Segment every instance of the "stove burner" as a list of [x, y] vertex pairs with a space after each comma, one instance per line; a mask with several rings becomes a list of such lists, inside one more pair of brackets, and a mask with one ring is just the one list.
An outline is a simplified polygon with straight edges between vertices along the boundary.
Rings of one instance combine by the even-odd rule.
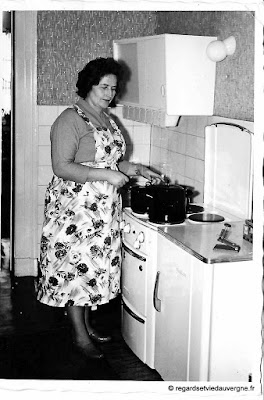
[[221, 222], [225, 220], [226, 219], [222, 216], [217, 214], [209, 213], [196, 213], [198, 214], [193, 214], [188, 217], [189, 220], [196, 222], [206, 222], [210, 223], [215, 222]]

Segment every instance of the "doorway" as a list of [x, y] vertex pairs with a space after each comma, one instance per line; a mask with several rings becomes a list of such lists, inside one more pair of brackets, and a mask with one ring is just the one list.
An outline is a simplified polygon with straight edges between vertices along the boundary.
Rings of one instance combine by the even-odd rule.
[[1, 117], [2, 122], [1, 127], [1, 269], [4, 269], [12, 271], [12, 265], [10, 258], [12, 243], [12, 191], [13, 180], [12, 177], [12, 169], [13, 160], [12, 156], [13, 152], [13, 142], [12, 133], [13, 129], [12, 118], [12, 48], [12, 39], [11, 24], [12, 16], [11, 12], [2, 12], [1, 25], [1, 86], [2, 84], [1, 92], [2, 96], [1, 105]]

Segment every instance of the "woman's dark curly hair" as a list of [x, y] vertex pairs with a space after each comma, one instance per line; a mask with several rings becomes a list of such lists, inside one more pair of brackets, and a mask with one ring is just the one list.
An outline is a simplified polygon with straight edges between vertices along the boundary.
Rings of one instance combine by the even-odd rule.
[[112, 74], [116, 76], [117, 80], [117, 84], [116, 93], [118, 93], [120, 86], [120, 82], [122, 78], [123, 74], [123, 69], [121, 65], [117, 61], [112, 58], [105, 58], [99, 57], [87, 63], [85, 67], [78, 74], [78, 79], [76, 85], [77, 89], [76, 93], [82, 98], [85, 99], [92, 88], [93, 85], [98, 85], [100, 81], [104, 76]]

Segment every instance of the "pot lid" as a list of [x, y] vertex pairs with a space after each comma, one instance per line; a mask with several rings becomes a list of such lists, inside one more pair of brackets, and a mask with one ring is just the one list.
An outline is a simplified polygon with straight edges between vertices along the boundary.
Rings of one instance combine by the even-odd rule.
[[166, 184], [162, 184], [154, 185], [150, 184], [146, 186], [148, 189], [153, 190], [151, 189], [158, 191], [170, 191], [179, 190], [184, 191], [184, 189], [183, 187], [179, 185]]

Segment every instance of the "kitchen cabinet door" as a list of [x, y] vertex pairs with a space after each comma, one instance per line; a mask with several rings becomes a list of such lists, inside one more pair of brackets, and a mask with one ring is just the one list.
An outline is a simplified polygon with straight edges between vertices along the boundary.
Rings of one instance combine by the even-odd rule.
[[257, 284], [254, 272], [254, 265], [252, 261], [232, 262], [213, 264], [206, 264], [194, 257], [192, 281], [191, 320], [189, 337], [190, 342], [189, 349], [189, 381], [247, 382], [252, 381], [257, 386], [260, 380], [261, 348], [260, 319], [258, 310], [254, 308]]
[[186, 381], [188, 376], [189, 330], [191, 283], [192, 268], [190, 255], [171, 242], [161, 235], [158, 236], [158, 247], [159, 249], [157, 274], [155, 287], [156, 309], [156, 322], [155, 345], [155, 359], [154, 366], [164, 380]]
[[165, 42], [163, 36], [153, 36], [153, 38], [138, 43], [138, 56], [140, 64], [144, 67], [144, 72], [142, 75], [141, 102], [142, 106], [159, 110], [166, 110], [166, 102], [165, 89], [166, 85], [165, 66]]
[[259, 310], [255, 307], [257, 296], [260, 296], [261, 289], [260, 284], [256, 279], [255, 266], [252, 261], [246, 261], [244, 262], [215, 264], [214, 269], [214, 274], [212, 303], [210, 353], [209, 368], [209, 381], [237, 381], [252, 382], [258, 385], [260, 381], [261, 349], [261, 318]]

